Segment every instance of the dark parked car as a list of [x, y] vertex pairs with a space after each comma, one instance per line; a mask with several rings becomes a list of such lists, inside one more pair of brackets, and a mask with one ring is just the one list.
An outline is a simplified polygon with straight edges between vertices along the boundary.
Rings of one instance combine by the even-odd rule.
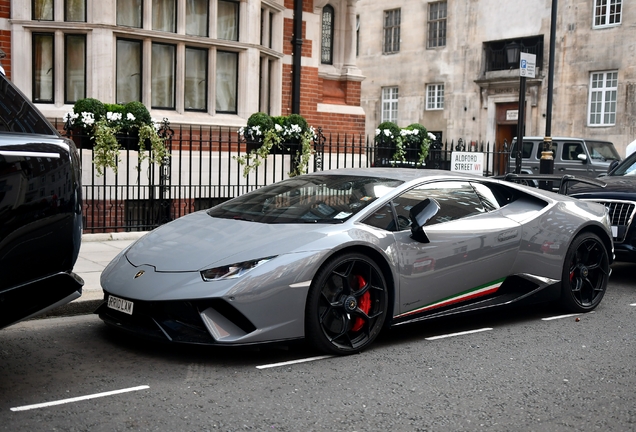
[[[610, 165], [616, 161], [620, 161], [620, 157], [612, 142], [582, 138], [572, 138], [552, 137], [554, 167], [553, 172], [558, 175], [571, 175], [581, 177], [596, 177], [607, 172]], [[543, 148], [543, 137], [524, 137], [521, 155], [521, 174], [539, 174], [540, 161]], [[516, 165], [517, 147], [515, 138], [512, 143], [508, 172], [515, 172]]]
[[71, 301], [80, 296], [83, 280], [71, 272], [78, 256], [82, 231], [80, 165], [76, 147], [70, 140], [63, 138], [37, 109], [4, 75], [0, 72], [0, 328], [4, 327]]
[[608, 208], [611, 218], [612, 230], [614, 241], [616, 260], [636, 262], [636, 228], [634, 222], [634, 218], [636, 211], [636, 153], [634, 153], [612, 169], [607, 175], [599, 179], [607, 185], [603, 188], [590, 185], [578, 185], [571, 188], [569, 195], [583, 200], [601, 203]]

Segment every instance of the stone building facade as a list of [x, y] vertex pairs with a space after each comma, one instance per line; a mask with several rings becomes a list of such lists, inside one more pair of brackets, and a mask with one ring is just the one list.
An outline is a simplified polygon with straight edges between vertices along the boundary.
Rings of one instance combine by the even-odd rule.
[[[172, 125], [243, 126], [251, 113], [262, 111], [274, 115], [292, 114], [292, 96], [294, 0], [0, 0], [0, 47], [6, 55], [2, 62], [5, 72], [48, 118], [60, 120], [78, 98], [91, 97], [109, 103], [141, 100], [156, 118], [168, 118]], [[302, 40], [300, 113], [313, 125], [332, 133], [364, 133], [364, 113], [360, 105], [360, 86], [363, 76], [355, 65], [355, 0], [333, 0], [329, 2], [330, 37], [327, 41], [331, 57], [329, 63], [322, 62], [324, 0], [302, 0]]]
[[[357, 4], [359, 28], [357, 64], [367, 78], [362, 84], [362, 106], [367, 114], [366, 133], [371, 135], [382, 120], [393, 120], [403, 127], [416, 122], [441, 135], [443, 140], [457, 140], [498, 143], [516, 136], [520, 80], [518, 63], [507, 63], [506, 50], [514, 44], [537, 56], [536, 78], [527, 78], [525, 135], [541, 136], [545, 134], [548, 87], [548, 67], [552, 0], [507, 1], [495, 0], [457, 1], [418, 1], [396, 0], [389, 3], [376, 0], [360, 0]], [[622, 156], [626, 145], [636, 138], [636, 66], [633, 59], [636, 48], [636, 6], [621, 0], [559, 0], [556, 24], [552, 136], [582, 136], [613, 141]]]

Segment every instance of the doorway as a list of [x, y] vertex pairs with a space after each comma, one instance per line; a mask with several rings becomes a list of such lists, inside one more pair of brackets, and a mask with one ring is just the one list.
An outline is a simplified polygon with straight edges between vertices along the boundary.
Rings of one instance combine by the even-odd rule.
[[511, 149], [512, 140], [517, 137], [518, 127], [518, 120], [517, 115], [519, 106], [517, 102], [503, 103], [496, 104], [496, 121], [495, 148], [496, 154], [494, 160], [494, 172], [500, 175], [508, 172], [509, 157], [508, 156]]

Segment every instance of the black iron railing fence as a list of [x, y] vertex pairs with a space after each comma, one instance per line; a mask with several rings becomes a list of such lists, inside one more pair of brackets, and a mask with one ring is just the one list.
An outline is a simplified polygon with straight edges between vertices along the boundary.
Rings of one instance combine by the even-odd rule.
[[[296, 155], [293, 151], [286, 154], [272, 154], [258, 167], [246, 175], [235, 157], [247, 154], [247, 143], [240, 140], [236, 130], [228, 128], [178, 127], [173, 131], [166, 121], [163, 131], [170, 154], [161, 165], [149, 164], [146, 159], [139, 165], [139, 147], [135, 137], [120, 137], [121, 150], [116, 173], [109, 169], [100, 177], [92, 162], [93, 158], [92, 141], [74, 130], [64, 132], [78, 145], [82, 166], [84, 233], [127, 231], [145, 231], [192, 212], [207, 208], [265, 185], [287, 178], [289, 172], [293, 171]], [[419, 169], [433, 169], [450, 170], [452, 151], [480, 152], [484, 154], [483, 175], [499, 175], [507, 172], [509, 153], [507, 147], [482, 142], [463, 140], [432, 144], [424, 165], [416, 165], [417, 155], [407, 152], [407, 162], [397, 163], [391, 160], [395, 148], [374, 145], [373, 139], [360, 135], [324, 134], [319, 130], [307, 170], [311, 172], [333, 169], [381, 166], [398, 166]]]

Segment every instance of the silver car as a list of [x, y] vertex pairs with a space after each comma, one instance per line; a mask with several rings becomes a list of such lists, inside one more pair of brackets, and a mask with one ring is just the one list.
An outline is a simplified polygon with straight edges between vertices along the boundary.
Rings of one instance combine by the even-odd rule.
[[190, 214], [152, 231], [125, 250], [109, 264], [100, 278], [106, 299], [96, 312], [109, 326], [151, 338], [179, 343], [241, 345], [304, 339], [321, 351], [338, 354], [355, 353], [369, 346], [384, 326], [394, 326], [441, 316], [528, 301], [539, 293], [542, 300], [559, 301], [569, 311], [586, 312], [596, 308], [605, 293], [613, 255], [611, 225], [604, 206], [498, 180], [430, 170], [372, 168], [325, 171], [296, 177], [263, 187], [205, 211]]

